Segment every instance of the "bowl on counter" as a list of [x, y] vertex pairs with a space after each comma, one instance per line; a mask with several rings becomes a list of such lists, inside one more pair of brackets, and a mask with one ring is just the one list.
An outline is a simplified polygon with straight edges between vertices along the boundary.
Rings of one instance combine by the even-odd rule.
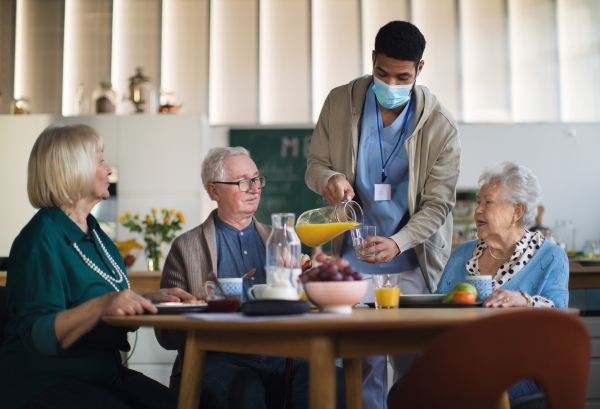
[[309, 300], [323, 312], [342, 313], [351, 313], [353, 306], [360, 302], [366, 293], [369, 283], [364, 279], [359, 281], [314, 281], [304, 284], [306, 294]]

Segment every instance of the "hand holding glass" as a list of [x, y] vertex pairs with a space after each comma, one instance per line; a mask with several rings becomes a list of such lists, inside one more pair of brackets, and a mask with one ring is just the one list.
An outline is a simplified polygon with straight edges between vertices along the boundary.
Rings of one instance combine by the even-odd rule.
[[379, 253], [377, 252], [366, 255], [361, 255], [362, 251], [369, 247], [376, 245], [374, 243], [368, 246], [365, 246], [364, 241], [367, 238], [376, 236], [376, 226], [360, 226], [352, 229], [351, 232], [352, 240], [355, 252], [355, 256], [358, 258], [365, 257], [370, 257]]

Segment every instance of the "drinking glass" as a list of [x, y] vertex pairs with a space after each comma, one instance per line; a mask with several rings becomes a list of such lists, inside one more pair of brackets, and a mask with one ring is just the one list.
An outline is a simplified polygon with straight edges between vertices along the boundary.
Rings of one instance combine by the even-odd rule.
[[395, 274], [380, 274], [372, 275], [372, 279], [375, 298], [375, 305], [377, 309], [398, 308], [400, 299], [401, 281], [401, 273], [397, 273]]
[[355, 252], [355, 255], [357, 258], [375, 256], [378, 252], [362, 256], [361, 252], [367, 248], [373, 246], [374, 244], [367, 246], [364, 245], [364, 240], [370, 237], [376, 236], [376, 226], [360, 226], [351, 230], [352, 240]]

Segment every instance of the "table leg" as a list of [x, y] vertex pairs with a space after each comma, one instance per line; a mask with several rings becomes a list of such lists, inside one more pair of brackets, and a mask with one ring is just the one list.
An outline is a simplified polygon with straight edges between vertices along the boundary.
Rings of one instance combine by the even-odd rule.
[[206, 351], [200, 350], [197, 345], [196, 341], [200, 335], [198, 331], [190, 330], [188, 332], [185, 350], [180, 389], [179, 394], [178, 409], [199, 409], [200, 397], [204, 367], [206, 355]]
[[358, 357], [353, 359], [344, 359], [343, 362], [345, 386], [346, 406], [347, 409], [362, 409], [362, 360]]
[[505, 391], [502, 395], [500, 399], [500, 401], [498, 405], [498, 409], [510, 409], [510, 405], [508, 395], [509, 394]]
[[309, 379], [309, 395], [310, 409], [334, 409], [336, 405], [336, 383], [335, 360], [333, 344], [331, 339], [324, 337], [315, 337], [310, 340]]

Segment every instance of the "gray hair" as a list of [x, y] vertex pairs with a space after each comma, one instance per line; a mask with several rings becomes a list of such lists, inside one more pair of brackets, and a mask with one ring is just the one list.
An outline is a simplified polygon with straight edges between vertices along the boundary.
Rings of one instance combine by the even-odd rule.
[[225, 181], [225, 170], [223, 164], [225, 159], [232, 156], [246, 155], [246, 156], [250, 157], [250, 152], [244, 148], [239, 146], [237, 147], [218, 147], [210, 149], [203, 161], [201, 167], [201, 176], [204, 187], [206, 188], [207, 184], [216, 181]]
[[485, 169], [479, 179], [479, 187], [497, 183], [505, 189], [504, 198], [506, 202], [514, 204], [521, 203], [525, 209], [523, 216], [516, 222], [523, 227], [528, 227], [534, 225], [537, 214], [537, 207], [541, 203], [542, 195], [542, 189], [537, 177], [526, 167], [520, 166], [513, 162], [508, 161]]

